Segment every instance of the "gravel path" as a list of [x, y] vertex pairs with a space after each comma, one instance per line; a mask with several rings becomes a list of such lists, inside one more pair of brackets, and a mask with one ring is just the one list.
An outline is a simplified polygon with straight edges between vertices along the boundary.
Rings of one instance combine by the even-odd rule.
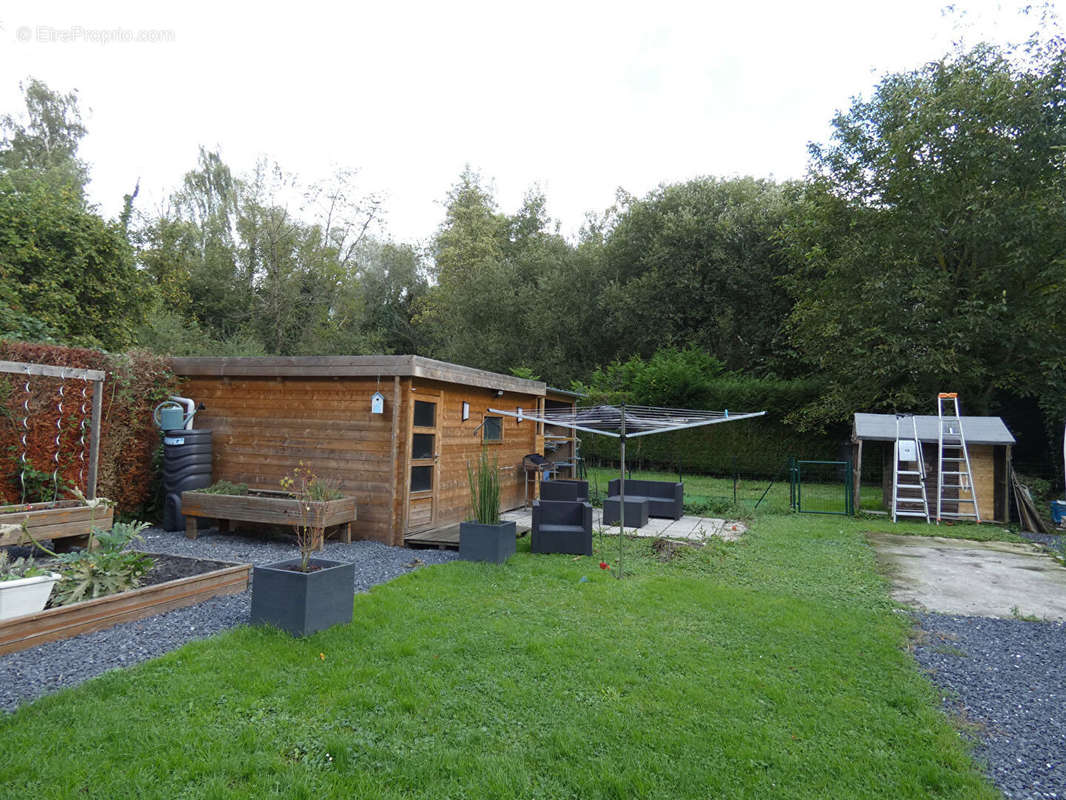
[[1061, 551], [1063, 547], [1063, 534], [1058, 532], [1046, 534], [1036, 532], [1024, 531], [1019, 531], [1020, 536], [1036, 543], [1042, 544], [1054, 550]]
[[[250, 614], [250, 591], [211, 599], [204, 603], [58, 642], [52, 642], [0, 657], [0, 709], [6, 711], [62, 688], [74, 686], [111, 669], [126, 667], [166, 653], [190, 642], [247, 622]], [[183, 533], [148, 529], [140, 549], [226, 561], [261, 564], [298, 556], [291, 539], [273, 539], [203, 531], [197, 540], [186, 539]], [[355, 590], [360, 593], [418, 567], [416, 560], [424, 564], [438, 564], [454, 560], [458, 555], [452, 551], [404, 549], [365, 540], [348, 544], [330, 541], [319, 555], [328, 559], [351, 561], [355, 564]]]
[[925, 635], [915, 649], [916, 658], [941, 690], [945, 709], [974, 724], [978, 743], [975, 754], [996, 786], [1011, 800], [1066, 799], [1066, 624], [977, 617], [959, 617], [922, 613], [915, 616]]

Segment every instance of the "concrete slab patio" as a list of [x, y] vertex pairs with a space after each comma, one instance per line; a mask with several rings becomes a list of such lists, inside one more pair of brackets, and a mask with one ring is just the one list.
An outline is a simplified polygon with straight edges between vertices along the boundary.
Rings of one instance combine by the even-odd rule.
[[892, 596], [896, 601], [932, 612], [957, 615], [996, 617], [1022, 616], [1050, 620], [1066, 620], [1066, 569], [1046, 553], [1034, 545], [1017, 543], [983, 542], [935, 537], [906, 536], [886, 533], [868, 533], [868, 539], [875, 549], [880, 565], [893, 584]]
[[[688, 541], [701, 541], [712, 536], [731, 541], [737, 540], [747, 529], [743, 523], [717, 518], [708, 518], [693, 516], [684, 516], [679, 520], [651, 518], [646, 525], [640, 528], [625, 527], [626, 535], [655, 538], [664, 538]], [[532, 511], [528, 509], [518, 509], [501, 515], [501, 519], [518, 523], [519, 527], [532, 528]], [[603, 527], [607, 532], [611, 527], [617, 533], [617, 524], [610, 526], [602, 526], [602, 509], [593, 508], [593, 530]]]

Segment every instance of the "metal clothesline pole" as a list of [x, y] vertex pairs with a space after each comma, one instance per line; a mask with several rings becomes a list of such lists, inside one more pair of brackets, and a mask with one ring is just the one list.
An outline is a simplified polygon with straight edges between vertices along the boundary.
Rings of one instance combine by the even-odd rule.
[[625, 468], [626, 446], [626, 432], [625, 403], [621, 407], [620, 430], [620, 497], [619, 520], [619, 563], [616, 578], [621, 579], [623, 571], [623, 548], [625, 504]]

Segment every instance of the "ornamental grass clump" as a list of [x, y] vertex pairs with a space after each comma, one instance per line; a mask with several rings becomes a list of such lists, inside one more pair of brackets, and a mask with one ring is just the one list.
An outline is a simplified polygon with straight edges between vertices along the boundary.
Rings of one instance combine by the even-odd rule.
[[468, 463], [468, 476], [471, 498], [471, 511], [476, 522], [483, 524], [498, 524], [500, 520], [500, 484], [497, 459], [493, 458], [491, 464], [488, 457], [487, 450], [483, 447], [476, 469]]

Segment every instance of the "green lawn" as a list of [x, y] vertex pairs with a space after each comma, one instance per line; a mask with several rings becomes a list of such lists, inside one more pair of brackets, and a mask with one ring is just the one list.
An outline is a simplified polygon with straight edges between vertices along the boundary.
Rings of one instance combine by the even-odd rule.
[[[519, 553], [504, 567], [458, 563], [418, 570], [356, 599], [354, 623], [300, 641], [268, 629], [242, 628], [37, 702], [0, 721], [0, 783], [8, 797], [128, 798], [968, 798], [999, 798], [976, 771], [961, 739], [938, 708], [938, 696], [907, 654], [908, 619], [894, 612], [862, 534], [869, 524], [839, 517], [760, 516], [742, 542], [682, 551], [671, 563], [657, 562], [647, 541], [627, 543], [628, 577], [618, 582], [592, 559]], [[614, 557], [618, 540], [606, 539], [605, 551]]]
[[[732, 510], [750, 514], [765, 492], [765, 497], [758, 506], [758, 512], [778, 513], [790, 511], [790, 488], [787, 476], [773, 482], [769, 479], [740, 478], [736, 484], [737, 506], [733, 507], [734, 482], [732, 478], [720, 478], [709, 476], [684, 474], [682, 478], [685, 485], [685, 505], [691, 512], [702, 511], [708, 513], [726, 513]], [[809, 505], [817, 510], [843, 509], [843, 484], [805, 483], [802, 490]], [[598, 488], [601, 495], [606, 494], [608, 482], [620, 476], [616, 467], [589, 467], [587, 469], [590, 487]], [[882, 509], [882, 495], [880, 486], [862, 485], [860, 492], [861, 507], [867, 509]], [[677, 480], [677, 473], [634, 470], [629, 474], [632, 479], [665, 480]]]

